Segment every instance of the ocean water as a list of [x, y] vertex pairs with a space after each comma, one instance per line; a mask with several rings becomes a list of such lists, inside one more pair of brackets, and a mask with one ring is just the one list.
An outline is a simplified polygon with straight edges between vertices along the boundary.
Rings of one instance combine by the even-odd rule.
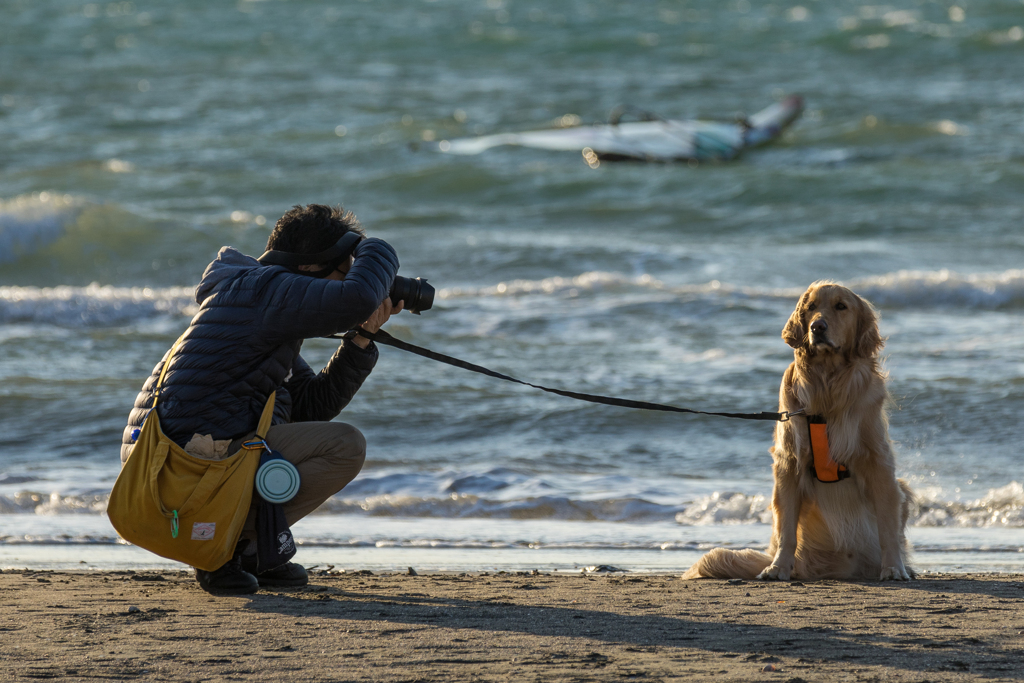
[[[0, 566], [174, 566], [117, 540], [103, 512], [117, 471], [120, 434], [140, 384], [196, 311], [191, 290], [222, 244], [258, 255], [276, 218], [295, 203], [340, 203], [357, 212], [369, 231], [396, 246], [405, 276], [425, 276], [439, 289], [435, 308], [420, 317], [402, 314], [388, 325], [396, 336], [536, 383], [707, 410], [775, 410], [779, 380], [792, 355], [779, 334], [801, 291], [820, 277], [843, 281], [881, 311], [899, 472], [920, 496], [910, 531], [918, 567], [928, 570], [1024, 571], [1024, 429], [1024, 88], [1024, 4], [1018, 0], [856, 2], [529, 0], [144, 2], [7, 1], [0, 8]], [[340, 419], [361, 428], [369, 443], [367, 465], [355, 482], [294, 528], [305, 564], [380, 568], [577, 568], [602, 562], [636, 570], [680, 571], [710, 546], [765, 547], [770, 535], [770, 424], [636, 411], [579, 403], [384, 349], [378, 367]], [[586, 164], [580, 155], [507, 147], [464, 158], [437, 153], [440, 139], [603, 121], [613, 107], [626, 103], [671, 118], [734, 118], [792, 92], [806, 97], [806, 113], [779, 142], [728, 164]], [[332, 342], [311, 339], [303, 353], [314, 366], [330, 358]]]

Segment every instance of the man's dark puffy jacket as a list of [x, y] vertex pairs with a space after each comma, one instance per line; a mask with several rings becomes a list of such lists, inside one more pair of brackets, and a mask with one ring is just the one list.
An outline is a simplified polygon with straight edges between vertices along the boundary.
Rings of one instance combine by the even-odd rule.
[[[164, 378], [157, 409], [163, 433], [183, 447], [196, 433], [220, 440], [240, 438], [254, 431], [269, 395], [277, 390], [274, 423], [332, 420], [349, 402], [376, 363], [378, 349], [372, 344], [365, 350], [348, 342], [341, 346], [323, 371], [316, 375], [299, 354], [303, 340], [348, 331], [369, 318], [389, 292], [399, 264], [395, 251], [384, 241], [370, 237], [357, 244], [351, 268], [342, 282], [296, 274], [281, 266], [266, 266], [230, 247], [224, 247], [205, 272], [195, 294], [201, 308], [189, 326]], [[131, 452], [131, 431], [140, 426], [153, 401], [154, 389], [167, 357], [166, 353], [138, 394], [123, 435], [122, 463]]]

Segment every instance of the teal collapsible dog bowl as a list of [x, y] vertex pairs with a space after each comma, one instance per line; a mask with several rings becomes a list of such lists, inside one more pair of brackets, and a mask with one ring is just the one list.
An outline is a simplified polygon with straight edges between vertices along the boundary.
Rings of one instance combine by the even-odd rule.
[[264, 463], [257, 471], [255, 481], [256, 488], [261, 497], [268, 502], [276, 504], [284, 503], [292, 499], [298, 491], [300, 484], [300, 476], [295, 466], [286, 460], [278, 458]]

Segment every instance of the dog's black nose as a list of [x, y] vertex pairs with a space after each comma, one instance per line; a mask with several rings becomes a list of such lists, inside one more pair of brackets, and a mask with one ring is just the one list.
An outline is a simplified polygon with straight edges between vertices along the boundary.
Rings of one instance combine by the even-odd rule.
[[811, 323], [810, 327], [812, 334], [820, 334], [824, 333], [827, 329], [827, 324], [824, 320], [820, 318]]

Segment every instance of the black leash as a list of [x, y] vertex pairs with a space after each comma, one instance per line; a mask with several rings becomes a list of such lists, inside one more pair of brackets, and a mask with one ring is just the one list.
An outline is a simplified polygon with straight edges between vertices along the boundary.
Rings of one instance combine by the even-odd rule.
[[646, 410], [697, 414], [739, 419], [787, 422], [792, 415], [803, 413], [801, 411], [746, 413], [707, 412], [648, 402], [610, 397], [555, 389], [526, 382], [462, 360], [407, 343], [392, 336], [383, 330], [373, 333], [360, 328], [341, 335], [333, 335], [334, 338], [352, 339], [356, 335], [362, 336], [377, 343], [393, 347], [433, 360], [457, 367], [573, 399], [607, 405]]

